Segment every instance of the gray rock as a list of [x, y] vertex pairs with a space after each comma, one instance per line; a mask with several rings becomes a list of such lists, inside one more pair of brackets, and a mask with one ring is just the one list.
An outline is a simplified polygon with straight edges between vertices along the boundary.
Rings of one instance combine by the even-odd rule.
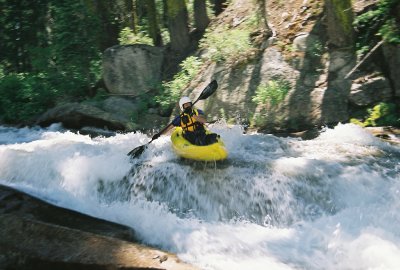
[[94, 218], [72, 211], [50, 205], [21, 192], [0, 185], [0, 269], [143, 269], [196, 270], [193, 266], [181, 262], [176, 255], [132, 242], [131, 229], [125, 226]]
[[260, 60], [261, 67], [260, 74], [261, 78], [261, 82], [267, 82], [272, 79], [277, 78], [283, 78], [288, 81], [294, 83], [300, 73], [290, 66], [283, 58], [282, 54], [275, 48], [271, 47], [266, 49], [263, 54]]
[[368, 106], [373, 105], [381, 101], [387, 101], [391, 99], [392, 90], [390, 86], [389, 81], [385, 77], [380, 76], [372, 78], [364, 78], [366, 79], [361, 78], [357, 79], [352, 85], [351, 90], [349, 97], [349, 101], [353, 104], [359, 106]]
[[131, 115], [139, 110], [139, 107], [136, 102], [120, 97], [110, 97], [103, 101], [101, 105], [101, 108], [105, 111], [119, 115], [129, 119]]
[[112, 114], [92, 105], [79, 103], [66, 103], [51, 109], [38, 118], [36, 122], [37, 125], [46, 126], [55, 123], [62, 123], [66, 128], [79, 129], [86, 126], [90, 126], [95, 127], [113, 130], [128, 130], [132, 128], [130, 125], [129, 119], [124, 118], [116, 114]]
[[140, 44], [135, 45], [114, 46], [105, 50], [103, 57], [103, 78], [106, 85], [110, 92], [118, 94], [125, 93], [136, 95], [142, 94], [148, 91], [161, 81], [161, 71], [163, 60], [163, 49], [161, 48]]
[[307, 33], [303, 33], [299, 35], [295, 37], [295, 38], [293, 41], [293, 45], [296, 50], [299, 51], [305, 52], [307, 49], [308, 45], [311, 41], [309, 40], [313, 39], [313, 35], [311, 35]]
[[0, 214], [7, 214], [11, 213], [15, 216], [23, 217], [45, 223], [50, 223], [55, 225], [92, 233], [115, 238], [127, 241], [137, 241], [134, 230], [128, 227], [100, 219], [88, 216], [75, 211], [55, 206], [12, 188], [0, 185]]
[[400, 45], [390, 45], [388, 44], [383, 46], [383, 50], [386, 62], [387, 62], [389, 70], [390, 76], [390, 78], [394, 86], [395, 90], [395, 95], [396, 97], [400, 97]]

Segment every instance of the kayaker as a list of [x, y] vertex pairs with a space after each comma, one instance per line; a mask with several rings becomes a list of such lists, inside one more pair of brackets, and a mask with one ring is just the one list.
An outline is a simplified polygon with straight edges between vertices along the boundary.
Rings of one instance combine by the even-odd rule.
[[178, 127], [182, 127], [183, 131], [183, 135], [186, 140], [193, 144], [198, 145], [208, 145], [217, 142], [218, 135], [214, 133], [206, 134], [206, 131], [204, 125], [206, 123], [206, 119], [202, 110], [194, 108], [192, 105], [192, 102], [189, 97], [182, 97], [179, 102], [179, 106], [181, 111], [180, 115], [177, 115], [172, 122], [172, 126]]

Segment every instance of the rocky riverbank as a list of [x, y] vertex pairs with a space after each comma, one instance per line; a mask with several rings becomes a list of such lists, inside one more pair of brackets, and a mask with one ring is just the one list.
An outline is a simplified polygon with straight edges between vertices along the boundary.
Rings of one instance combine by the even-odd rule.
[[85, 215], [74, 211], [54, 206], [20, 191], [0, 185], [0, 269], [102, 269], [183, 269], [188, 270], [196, 268], [180, 261], [176, 255], [143, 245], [137, 243], [134, 230], [128, 227]]

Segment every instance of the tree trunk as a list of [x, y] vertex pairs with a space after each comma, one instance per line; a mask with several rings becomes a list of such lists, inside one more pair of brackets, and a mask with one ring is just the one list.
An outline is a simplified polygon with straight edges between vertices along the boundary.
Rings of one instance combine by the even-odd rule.
[[171, 42], [171, 49], [179, 53], [183, 53], [186, 51], [190, 44], [189, 30], [188, 23], [188, 14], [185, 2], [184, 0], [167, 0], [168, 20], [168, 28], [170, 36]]
[[268, 31], [271, 31], [270, 26], [269, 28], [267, 17], [267, 13], [266, 0], [257, 0], [258, 7], [263, 23], [265, 27]]
[[162, 21], [162, 27], [164, 28], [168, 28], [168, 13], [167, 0], [162, 0], [163, 4], [163, 8]]
[[162, 46], [162, 39], [158, 22], [157, 15], [155, 0], [147, 0], [146, 6], [147, 12], [149, 31], [150, 37], [151, 37], [155, 46]]
[[353, 26], [353, 14], [351, 0], [325, 0], [325, 12], [327, 23], [328, 47], [329, 54], [328, 83], [327, 89], [325, 90], [321, 106], [321, 122], [328, 124], [347, 121], [349, 116], [348, 113], [348, 97], [351, 87], [351, 80], [345, 78], [355, 64], [354, 35]]
[[124, 20], [122, 24], [124, 28], [125, 27], [128, 27], [132, 29], [135, 34], [136, 32], [136, 27], [137, 23], [136, 12], [135, 1], [133, 0], [125, 0], [125, 5], [126, 11], [127, 13], [123, 15]]
[[352, 49], [354, 46], [354, 32], [352, 24], [353, 24], [353, 14], [351, 0], [325, 0], [325, 11], [327, 19], [327, 28], [329, 39], [329, 45], [338, 48], [347, 48]]
[[216, 0], [212, 1], [214, 2], [214, 13], [217, 17], [226, 7], [228, 5], [226, 4], [226, 0]]
[[95, 1], [95, 7], [96, 13], [97, 13], [100, 20], [102, 33], [103, 33], [100, 37], [100, 46], [101, 50], [105, 50], [107, 48], [115, 45], [118, 44], [119, 29], [117, 24], [113, 24], [112, 20], [109, 18], [113, 17], [110, 10], [109, 3], [105, 3], [105, 1]]
[[194, 0], [193, 6], [194, 12], [194, 20], [195, 28], [200, 32], [204, 32], [210, 21], [207, 14], [206, 1], [204, 0]]

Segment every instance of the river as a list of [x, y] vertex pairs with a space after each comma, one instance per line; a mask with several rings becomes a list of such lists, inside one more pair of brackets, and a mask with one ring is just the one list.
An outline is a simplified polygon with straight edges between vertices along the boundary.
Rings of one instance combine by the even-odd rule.
[[193, 162], [179, 159], [172, 150], [169, 136], [164, 136], [153, 142], [140, 158], [131, 161], [126, 154], [135, 147], [146, 143], [151, 139], [143, 133], [118, 134], [114, 136], [93, 138], [62, 129], [58, 124], [45, 129], [0, 127], [0, 183], [24, 191], [53, 204], [133, 227], [143, 243], [176, 253], [183, 260], [204, 269], [252, 269], [400, 269], [400, 146], [387, 143], [375, 137], [360, 127], [350, 124], [340, 124], [333, 128], [324, 130], [317, 138], [310, 140], [278, 137], [266, 134], [245, 134], [240, 126], [227, 127], [224, 123], [216, 123], [210, 128], [222, 136], [229, 152], [229, 159], [222, 162]]

